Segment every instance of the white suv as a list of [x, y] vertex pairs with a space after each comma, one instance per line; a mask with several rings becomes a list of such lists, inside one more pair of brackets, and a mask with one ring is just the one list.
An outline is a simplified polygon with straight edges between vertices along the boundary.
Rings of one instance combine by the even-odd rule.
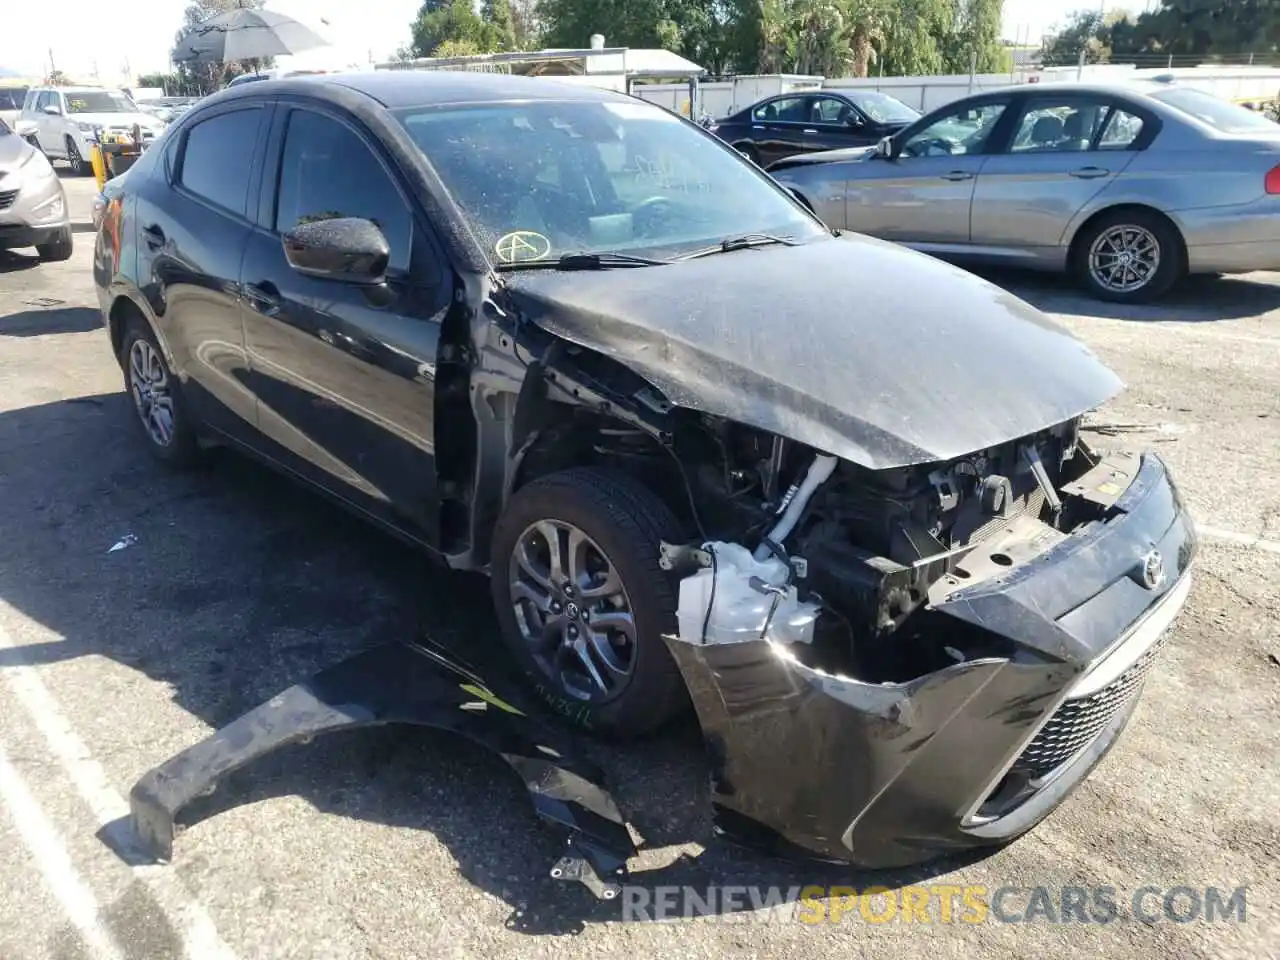
[[91, 173], [91, 145], [104, 131], [130, 133], [136, 124], [139, 128], [145, 145], [164, 130], [164, 124], [156, 118], [140, 111], [131, 99], [121, 91], [88, 87], [36, 87], [27, 92], [21, 116], [24, 125], [34, 124], [37, 143], [48, 157], [68, 160], [79, 175]]

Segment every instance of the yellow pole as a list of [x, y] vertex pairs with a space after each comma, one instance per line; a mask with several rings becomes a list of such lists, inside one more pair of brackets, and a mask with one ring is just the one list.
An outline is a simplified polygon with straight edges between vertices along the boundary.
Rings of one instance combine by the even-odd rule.
[[91, 163], [98, 190], [102, 190], [107, 179], [107, 171], [105, 158], [100, 144], [95, 142], [91, 147]]

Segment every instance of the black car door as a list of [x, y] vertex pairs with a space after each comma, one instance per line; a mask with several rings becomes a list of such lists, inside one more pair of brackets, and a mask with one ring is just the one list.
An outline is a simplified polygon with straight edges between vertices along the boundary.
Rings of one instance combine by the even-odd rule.
[[810, 122], [804, 129], [804, 145], [807, 150], [816, 151], [873, 145], [885, 135], [880, 124], [876, 123], [853, 104], [844, 98], [828, 95], [813, 95], [810, 105]]
[[765, 166], [779, 159], [806, 151], [805, 142], [808, 114], [808, 97], [801, 95], [774, 97], [757, 105], [751, 112], [751, 142], [755, 148], [760, 165]]
[[[432, 545], [438, 534], [433, 411], [437, 348], [443, 316], [451, 301], [451, 276], [437, 242], [380, 144], [347, 116], [320, 105], [280, 103], [273, 123], [257, 224], [250, 234], [241, 277], [246, 300], [246, 342], [264, 452], [380, 519]], [[373, 221], [384, 233], [392, 255], [385, 283], [359, 284], [304, 275], [288, 265], [281, 237], [303, 222], [353, 216]]]
[[269, 110], [264, 103], [237, 101], [203, 115], [169, 141], [154, 173], [136, 187], [137, 276], [170, 353], [170, 363], [182, 382], [185, 399], [196, 419], [239, 440], [252, 436], [256, 408], [248, 386], [239, 284], [241, 264], [251, 227], [247, 212], [257, 198], [257, 174]]

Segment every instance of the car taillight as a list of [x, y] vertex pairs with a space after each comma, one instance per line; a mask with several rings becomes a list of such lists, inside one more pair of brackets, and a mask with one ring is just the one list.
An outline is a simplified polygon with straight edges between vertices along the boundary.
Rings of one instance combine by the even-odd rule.
[[1267, 194], [1280, 194], [1280, 164], [1268, 171], [1264, 181], [1265, 190]]

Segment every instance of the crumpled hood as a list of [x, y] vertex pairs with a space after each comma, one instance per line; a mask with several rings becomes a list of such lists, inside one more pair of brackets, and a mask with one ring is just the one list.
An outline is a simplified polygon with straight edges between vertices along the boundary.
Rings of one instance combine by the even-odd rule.
[[784, 170], [789, 167], [838, 162], [861, 161], [868, 160], [875, 156], [876, 146], [866, 146], [850, 147], [791, 155], [769, 165], [766, 169], [769, 172]]
[[671, 403], [770, 431], [875, 470], [954, 458], [1064, 422], [1113, 397], [1123, 385], [1081, 342], [1019, 298], [965, 271], [902, 247], [857, 234], [789, 247], [770, 245], [670, 265], [585, 272], [513, 272], [503, 276], [517, 308], [545, 330], [622, 362], [662, 391]]

